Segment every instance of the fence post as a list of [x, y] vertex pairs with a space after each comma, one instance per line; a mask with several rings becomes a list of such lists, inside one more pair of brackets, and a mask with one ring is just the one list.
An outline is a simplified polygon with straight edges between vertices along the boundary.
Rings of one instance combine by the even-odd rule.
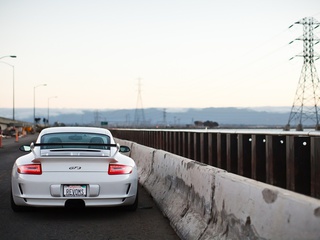
[[320, 138], [318, 137], [311, 137], [311, 196], [316, 198], [320, 198]]

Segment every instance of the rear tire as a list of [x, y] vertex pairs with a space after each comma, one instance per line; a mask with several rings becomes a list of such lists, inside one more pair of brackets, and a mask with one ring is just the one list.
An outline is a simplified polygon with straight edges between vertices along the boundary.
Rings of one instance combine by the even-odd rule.
[[138, 201], [139, 195], [137, 190], [137, 193], [135, 201], [132, 205], [129, 205], [125, 207], [127, 209], [125, 210], [132, 211], [136, 211], [138, 207]]
[[12, 192], [11, 195], [11, 207], [14, 212], [22, 212], [26, 210], [26, 207], [20, 206], [15, 204], [15, 201], [14, 203]]

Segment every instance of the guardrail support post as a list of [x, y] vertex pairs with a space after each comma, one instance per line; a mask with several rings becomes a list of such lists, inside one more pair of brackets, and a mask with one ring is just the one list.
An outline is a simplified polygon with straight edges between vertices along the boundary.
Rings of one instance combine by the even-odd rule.
[[311, 156], [310, 152], [311, 148], [309, 139], [311, 137], [295, 136], [294, 139], [294, 156], [292, 161], [294, 161], [293, 164], [295, 165], [293, 174], [295, 178], [295, 182], [294, 191], [300, 193], [307, 195], [310, 195], [311, 189]]
[[208, 133], [208, 165], [216, 167], [217, 165], [217, 133]]
[[319, 199], [320, 197], [320, 138], [318, 137], [311, 137], [311, 183], [311, 196]]
[[226, 170], [233, 173], [237, 174], [237, 173], [239, 174], [238, 170], [238, 166], [239, 162], [237, 158], [238, 158], [237, 154], [238, 150], [238, 146], [237, 142], [238, 142], [236, 134], [226, 134]]
[[252, 142], [251, 135], [247, 134], [239, 134], [237, 135], [238, 145], [238, 170], [238, 174], [246, 177], [250, 178], [252, 174], [251, 173], [251, 155], [252, 147], [251, 140]]
[[188, 152], [187, 154], [188, 144], [188, 133], [186, 132], [182, 132], [182, 143], [183, 141], [182, 150], [182, 156], [187, 158], [188, 154], [187, 156]]
[[224, 169], [226, 169], [226, 134], [218, 133], [217, 136], [217, 165], [216, 167]]
[[200, 161], [203, 163], [208, 164], [208, 133], [200, 133]]
[[264, 135], [257, 135], [253, 134], [252, 137], [252, 143], [251, 152], [252, 150], [251, 157], [251, 167], [252, 179], [253, 179], [264, 182], [266, 181], [266, 143], [265, 145], [266, 140]]
[[287, 136], [286, 139], [286, 145], [287, 171], [287, 189], [293, 191], [295, 190], [296, 184], [296, 179], [295, 175], [296, 171], [295, 154], [294, 147], [294, 136]]

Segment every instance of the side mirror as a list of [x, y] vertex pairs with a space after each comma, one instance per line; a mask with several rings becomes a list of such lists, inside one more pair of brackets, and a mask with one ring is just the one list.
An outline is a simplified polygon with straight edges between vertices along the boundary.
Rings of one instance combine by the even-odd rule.
[[24, 146], [20, 146], [19, 149], [20, 151], [27, 152], [31, 152], [31, 147], [27, 145], [22, 145]]
[[130, 148], [127, 146], [120, 146], [120, 148], [119, 152], [122, 153], [126, 153], [130, 152]]

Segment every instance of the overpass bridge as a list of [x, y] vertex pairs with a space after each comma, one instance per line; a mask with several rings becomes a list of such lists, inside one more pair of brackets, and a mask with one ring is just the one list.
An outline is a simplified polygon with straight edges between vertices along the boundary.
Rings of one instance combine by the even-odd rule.
[[121, 144], [128, 145], [132, 147], [131, 157], [137, 161], [140, 173], [140, 183], [147, 189], [169, 219], [173, 227], [182, 239], [320, 239], [320, 134], [313, 130], [301, 132], [287, 132], [276, 130], [226, 130], [194, 131], [189, 130], [111, 129], [113, 134]]
[[12, 128], [17, 128], [19, 130], [20, 128], [20, 132], [22, 132], [22, 128], [26, 129], [30, 131], [29, 128], [31, 129], [33, 125], [33, 124], [28, 122], [16, 120], [11, 119], [2, 117], [0, 117], [0, 136], [5, 129]]
[[27, 122], [18, 120], [14, 120], [9, 118], [0, 117], [0, 125], [2, 128], [2, 129], [9, 126], [15, 126], [19, 127], [21, 126], [32, 125], [32, 123]]

